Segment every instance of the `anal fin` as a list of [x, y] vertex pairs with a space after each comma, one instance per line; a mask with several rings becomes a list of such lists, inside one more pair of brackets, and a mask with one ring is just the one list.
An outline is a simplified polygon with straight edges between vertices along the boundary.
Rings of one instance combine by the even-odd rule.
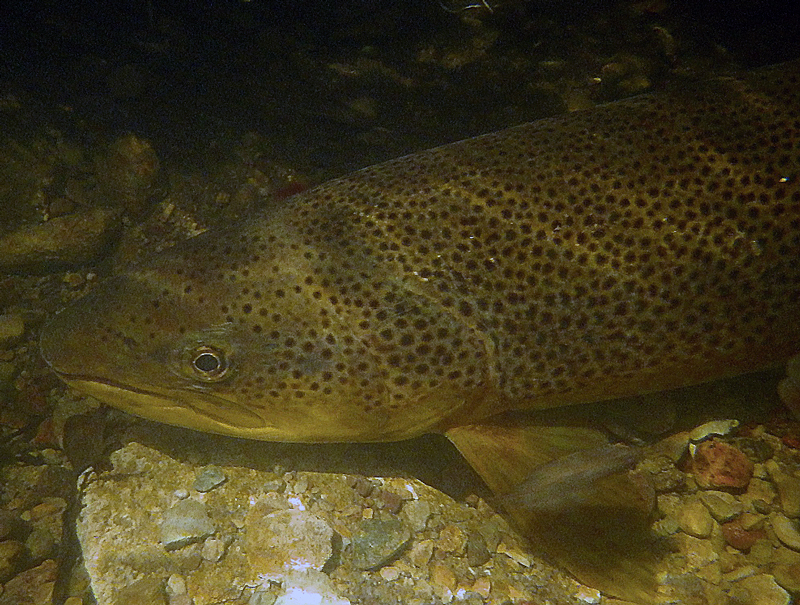
[[521, 420], [502, 423], [456, 427], [445, 433], [498, 497], [498, 502], [525, 537], [569, 571], [580, 581], [610, 595], [640, 603], [658, 603], [656, 576], [662, 554], [648, 527], [654, 503], [654, 493], [641, 477], [629, 471], [637, 460], [632, 448], [609, 444], [604, 434], [588, 428], [530, 425]]

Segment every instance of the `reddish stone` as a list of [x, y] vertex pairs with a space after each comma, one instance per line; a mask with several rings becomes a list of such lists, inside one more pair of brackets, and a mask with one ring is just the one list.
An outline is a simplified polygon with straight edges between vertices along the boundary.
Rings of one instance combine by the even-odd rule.
[[746, 489], [753, 472], [753, 464], [740, 450], [729, 444], [712, 438], [697, 445], [692, 460], [692, 471], [699, 486], [704, 489]]
[[742, 527], [740, 518], [720, 525], [721, 529], [724, 538], [727, 543], [734, 548], [741, 551], [748, 551], [758, 540], [766, 538], [766, 532], [761, 529], [756, 530], [754, 529], [748, 530]]
[[398, 514], [402, 506], [403, 502], [402, 498], [397, 493], [381, 490], [379, 494], [379, 498], [383, 508], [394, 514]]

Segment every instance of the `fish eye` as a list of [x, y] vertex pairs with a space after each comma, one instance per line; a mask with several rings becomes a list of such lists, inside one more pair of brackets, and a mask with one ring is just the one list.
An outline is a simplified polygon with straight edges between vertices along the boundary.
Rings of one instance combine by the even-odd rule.
[[227, 359], [223, 351], [209, 346], [199, 346], [191, 353], [191, 365], [194, 373], [202, 379], [208, 381], [218, 381], [225, 377], [230, 367]]

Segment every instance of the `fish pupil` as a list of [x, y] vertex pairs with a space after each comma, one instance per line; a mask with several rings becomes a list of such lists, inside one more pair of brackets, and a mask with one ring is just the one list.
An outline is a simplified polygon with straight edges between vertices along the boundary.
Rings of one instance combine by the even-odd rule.
[[204, 353], [195, 358], [194, 364], [197, 369], [203, 372], [212, 372], [218, 369], [220, 365], [219, 359], [210, 353]]
[[193, 369], [203, 378], [207, 380], [217, 380], [223, 377], [227, 373], [228, 365], [225, 355], [220, 351], [211, 347], [203, 346], [195, 350], [191, 361]]

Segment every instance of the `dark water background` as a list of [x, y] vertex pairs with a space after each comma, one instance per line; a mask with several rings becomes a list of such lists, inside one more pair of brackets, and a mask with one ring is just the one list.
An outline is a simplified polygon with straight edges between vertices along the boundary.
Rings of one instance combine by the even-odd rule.
[[40, 101], [68, 106], [94, 128], [111, 133], [131, 132], [154, 143], [160, 157], [191, 164], [207, 158], [208, 145], [226, 146], [252, 130], [264, 135], [289, 163], [324, 177], [411, 151], [565, 110], [564, 94], [578, 91], [596, 102], [644, 90], [594, 83], [606, 64], [619, 60], [646, 63], [642, 69], [653, 89], [678, 76], [697, 77], [735, 67], [750, 67], [800, 57], [800, 9], [795, 1], [722, 0], [560, 1], [487, 0], [492, 12], [468, 0], [215, 1], [135, 0], [99, 2], [5, 0], [0, 11], [0, 82], [29, 92]]

